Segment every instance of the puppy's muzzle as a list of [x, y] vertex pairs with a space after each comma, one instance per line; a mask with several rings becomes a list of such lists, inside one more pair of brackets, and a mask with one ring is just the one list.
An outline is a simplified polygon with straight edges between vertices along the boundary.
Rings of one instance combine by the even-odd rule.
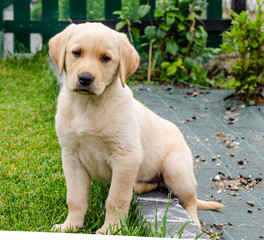
[[92, 74], [85, 72], [81, 73], [78, 76], [78, 80], [81, 86], [86, 87], [90, 86], [93, 82], [94, 82], [95, 78]]

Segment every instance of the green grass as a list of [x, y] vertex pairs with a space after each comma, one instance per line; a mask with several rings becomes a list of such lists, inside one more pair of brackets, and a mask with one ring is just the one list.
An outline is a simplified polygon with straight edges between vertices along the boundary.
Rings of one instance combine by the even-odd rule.
[[[52, 69], [49, 65], [47, 51], [37, 53], [34, 57], [11, 57], [4, 59], [0, 59], [0, 141], [0, 230], [25, 231], [49, 231], [54, 224], [63, 223], [67, 217], [66, 188], [61, 159], [61, 153], [55, 130], [55, 125], [56, 101], [59, 90], [56, 77]], [[102, 226], [104, 219], [104, 206], [108, 193], [109, 185], [98, 181], [92, 181], [90, 195], [90, 206], [86, 216], [84, 228], [78, 232], [87, 233], [93, 233]], [[122, 220], [122, 226], [118, 233], [133, 236], [164, 236], [166, 227], [166, 215], [160, 230], [157, 224], [153, 230], [138, 214], [137, 200], [134, 196], [129, 216]]]
[[64, 188], [63, 178], [59, 154], [59, 149], [54, 128], [54, 116], [56, 107], [55, 102], [56, 93], [55, 84], [56, 79], [48, 68], [45, 57], [41, 53], [30, 59], [24, 58], [19, 59], [11, 58], [0, 61], [0, 126], [1, 130], [0, 135], [1, 139], [0, 152], [0, 182], [1, 180], [0, 189], [0, 229], [5, 230], [37, 230], [44, 231], [49, 229], [56, 213], [60, 210], [58, 204], [64, 205], [64, 192], [60, 193]]
[[[54, 120], [56, 109], [56, 100], [59, 89], [56, 85], [56, 78], [52, 70], [49, 66], [46, 52], [40, 52], [33, 57], [9, 58], [0, 60], [0, 139], [1, 139], [0, 150], [0, 230], [35, 231], [49, 231], [54, 223], [63, 223], [67, 216], [66, 191], [65, 181], [62, 168], [60, 150], [54, 126]], [[90, 228], [95, 231], [103, 222], [104, 204], [108, 191], [108, 185], [93, 180], [91, 188], [91, 193], [90, 202], [92, 207], [89, 211], [86, 217], [86, 224], [83, 232], [90, 232]]]

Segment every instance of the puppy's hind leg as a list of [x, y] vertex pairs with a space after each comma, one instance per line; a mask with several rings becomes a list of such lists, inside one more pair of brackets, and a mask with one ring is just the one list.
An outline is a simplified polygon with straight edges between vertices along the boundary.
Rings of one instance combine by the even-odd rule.
[[197, 184], [194, 176], [193, 169], [192, 156], [188, 148], [182, 151], [178, 152], [172, 152], [168, 157], [165, 162], [164, 167], [162, 172], [165, 185], [167, 186], [168, 190], [173, 192], [178, 198], [180, 203], [184, 209], [188, 212], [196, 224], [200, 227], [200, 223], [197, 216], [197, 199], [196, 190]]
[[142, 193], [151, 191], [157, 188], [159, 185], [158, 183], [154, 183], [140, 182], [136, 182], [134, 185], [134, 190], [136, 194], [140, 194]]

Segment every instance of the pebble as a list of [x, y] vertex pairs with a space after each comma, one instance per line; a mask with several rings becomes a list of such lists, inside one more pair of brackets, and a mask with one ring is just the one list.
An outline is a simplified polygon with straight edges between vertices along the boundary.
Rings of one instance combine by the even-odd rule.
[[231, 196], [237, 196], [237, 193], [230, 193]]
[[217, 192], [218, 194], [222, 193], [222, 190], [218, 190]]
[[244, 161], [241, 160], [237, 162], [239, 165], [244, 165]]
[[219, 158], [217, 157], [213, 157], [212, 160], [213, 161], [217, 160]]
[[248, 201], [245, 203], [253, 207], [255, 205], [254, 201]]
[[216, 181], [220, 181], [221, 179], [220, 175], [216, 175], [213, 180]]
[[254, 211], [251, 209], [252, 208], [248, 209], [248, 213], [252, 213]]
[[223, 132], [217, 132], [217, 136], [220, 137], [226, 137], [226, 134]]

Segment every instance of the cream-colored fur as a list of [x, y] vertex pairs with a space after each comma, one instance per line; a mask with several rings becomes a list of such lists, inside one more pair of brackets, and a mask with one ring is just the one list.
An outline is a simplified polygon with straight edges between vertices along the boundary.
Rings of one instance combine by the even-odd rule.
[[[93, 178], [112, 183], [106, 203], [106, 215], [104, 225], [96, 233], [106, 233], [110, 224], [119, 226], [119, 220], [116, 209], [120, 211], [123, 216], [128, 213], [134, 186], [137, 193], [145, 189], [151, 190], [162, 184], [179, 197], [181, 205], [189, 212], [195, 222], [199, 225], [199, 221], [197, 217], [197, 205], [203, 208], [219, 209], [223, 206], [219, 203], [197, 200], [196, 193], [196, 182], [193, 171], [193, 162], [191, 152], [178, 128], [173, 124], [157, 115], [133, 98], [133, 94], [125, 83], [125, 79], [134, 73], [139, 63], [139, 55], [124, 34], [114, 31], [99, 23], [88, 23], [76, 25], [72, 24], [50, 40], [49, 45], [51, 57], [58, 66], [60, 74], [65, 70], [66, 76], [58, 100], [56, 119], [56, 129], [62, 151], [62, 160], [67, 188], [67, 201], [69, 212], [66, 221], [60, 225], [55, 225], [52, 229], [59, 229], [63, 232], [70, 228], [76, 230], [84, 225], [84, 218], [88, 208], [90, 180]], [[78, 77], [80, 73], [86, 73], [94, 76], [94, 81], [88, 86], [82, 86]], [[148, 183], [151, 179], [162, 175], [163, 177], [160, 183]]]

